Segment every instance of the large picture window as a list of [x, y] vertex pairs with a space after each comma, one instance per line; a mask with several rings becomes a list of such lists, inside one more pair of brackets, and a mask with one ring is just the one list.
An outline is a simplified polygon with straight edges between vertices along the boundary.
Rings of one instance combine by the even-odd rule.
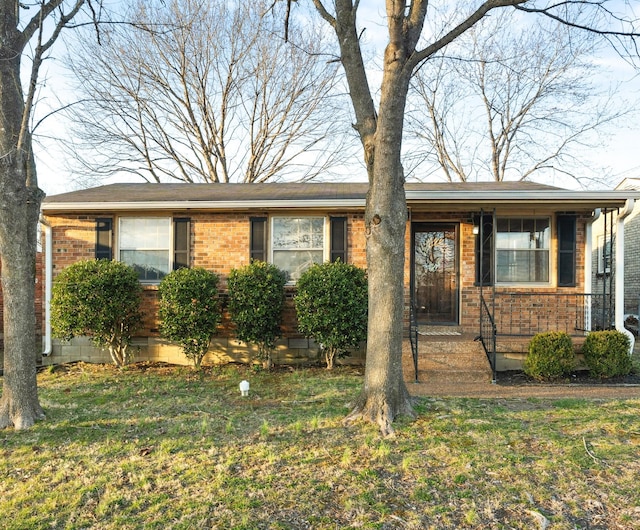
[[272, 263], [287, 273], [289, 281], [296, 281], [305, 270], [315, 263], [323, 263], [325, 254], [325, 217], [274, 217], [272, 221], [271, 238]]
[[496, 282], [511, 283], [544, 283], [549, 282], [549, 271], [551, 231], [549, 218], [497, 218], [495, 240], [496, 252]]
[[142, 218], [120, 218], [119, 231], [119, 260], [133, 266], [137, 272], [140, 280], [144, 282], [158, 282], [171, 271], [171, 252], [172, 218]]

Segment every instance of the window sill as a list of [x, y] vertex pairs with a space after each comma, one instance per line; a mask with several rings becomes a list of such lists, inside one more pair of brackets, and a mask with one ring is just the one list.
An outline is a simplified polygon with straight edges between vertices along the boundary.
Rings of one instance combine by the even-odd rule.
[[548, 282], [523, 282], [519, 283], [507, 282], [496, 282], [495, 285], [496, 288], [516, 288], [520, 289], [531, 288], [546, 288], [551, 289], [557, 287], [557, 286]]

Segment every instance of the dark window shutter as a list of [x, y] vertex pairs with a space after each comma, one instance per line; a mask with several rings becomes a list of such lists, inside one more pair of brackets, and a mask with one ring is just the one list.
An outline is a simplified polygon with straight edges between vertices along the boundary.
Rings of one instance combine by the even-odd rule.
[[252, 217], [250, 220], [250, 257], [251, 261], [255, 260], [260, 261], [267, 261], [267, 217]]
[[557, 220], [558, 254], [558, 263], [557, 267], [558, 277], [558, 286], [562, 286], [567, 287], [576, 285], [576, 226], [577, 224], [575, 215], [558, 215]]
[[190, 264], [190, 218], [173, 218], [174, 242], [174, 250], [173, 269], [176, 270], [182, 268], [189, 268]]
[[113, 223], [113, 218], [96, 218], [96, 234], [95, 257], [97, 259], [105, 259], [112, 260], [112, 245]]
[[493, 285], [493, 215], [488, 213], [483, 213], [475, 217], [474, 222], [474, 227], [477, 227], [479, 233], [475, 235], [475, 258], [476, 270], [475, 279], [476, 285], [488, 286]]
[[335, 263], [339, 258], [341, 262], [346, 263], [347, 261], [347, 217], [330, 217], [330, 261]]

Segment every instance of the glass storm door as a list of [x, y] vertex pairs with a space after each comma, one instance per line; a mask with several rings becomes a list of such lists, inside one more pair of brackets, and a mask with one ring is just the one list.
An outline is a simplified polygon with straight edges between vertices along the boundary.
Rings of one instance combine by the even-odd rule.
[[419, 223], [413, 225], [413, 263], [412, 274], [413, 294], [417, 319], [420, 324], [458, 324], [458, 267], [457, 244], [457, 224], [427, 223]]

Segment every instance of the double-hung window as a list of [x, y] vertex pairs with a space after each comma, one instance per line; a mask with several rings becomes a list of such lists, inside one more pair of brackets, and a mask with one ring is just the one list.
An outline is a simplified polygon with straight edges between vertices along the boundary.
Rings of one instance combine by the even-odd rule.
[[171, 271], [171, 236], [172, 232], [171, 217], [148, 217], [132, 218], [124, 217], [119, 219], [119, 260], [132, 266], [136, 271], [140, 280], [144, 282], [158, 282]]
[[504, 283], [549, 283], [551, 226], [550, 218], [515, 218], [497, 218], [495, 231], [496, 273], [496, 281]]
[[[96, 239], [95, 254], [96, 259], [117, 259], [130, 265], [135, 269], [141, 282], [148, 283], [157, 283], [172, 270], [190, 266], [190, 219], [185, 217], [120, 217], [116, 225], [112, 217], [96, 218], [95, 235]], [[115, 239], [119, 245], [114, 247]], [[114, 224], [118, 228], [114, 231]], [[113, 238], [116, 231], [117, 237]]]
[[287, 273], [289, 281], [296, 281], [305, 270], [315, 263], [322, 263], [325, 259], [325, 234], [326, 230], [324, 217], [271, 217], [271, 262], [279, 268]]

